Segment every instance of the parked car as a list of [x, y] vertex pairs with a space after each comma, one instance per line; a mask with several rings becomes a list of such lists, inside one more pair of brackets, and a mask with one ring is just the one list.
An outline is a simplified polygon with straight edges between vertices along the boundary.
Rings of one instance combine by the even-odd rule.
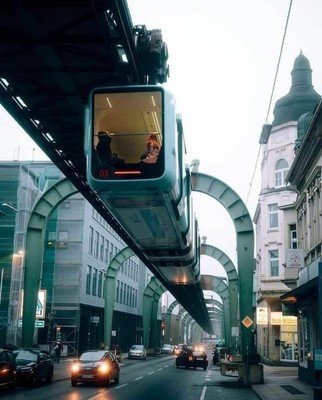
[[71, 370], [71, 385], [76, 386], [79, 382], [86, 383], [92, 383], [103, 384], [109, 386], [113, 380], [117, 384], [120, 378], [120, 367], [115, 355], [112, 351], [106, 350], [92, 350], [83, 352], [79, 359], [73, 362]]
[[54, 364], [52, 359], [47, 351], [35, 348], [21, 348], [23, 349], [14, 350], [13, 354], [15, 358], [17, 366], [17, 382], [24, 384], [38, 384], [42, 382], [46, 382], [48, 383], [52, 382], [54, 370]]
[[173, 354], [173, 346], [170, 344], [164, 344], [161, 349], [162, 354]]
[[118, 362], [121, 363], [122, 359], [121, 349], [119, 345], [112, 345], [111, 347], [111, 351], [113, 352], [116, 357]]
[[143, 345], [132, 345], [130, 349], [129, 348], [128, 357], [130, 359], [138, 359], [145, 360], [146, 358], [146, 351]]
[[0, 387], [4, 387], [15, 388], [16, 384], [16, 361], [11, 351], [6, 349], [0, 349]]
[[180, 366], [187, 368], [185, 369], [191, 368], [195, 368], [200, 367], [206, 370], [208, 366], [208, 359], [206, 353], [203, 351], [194, 351], [191, 349], [187, 348], [182, 350], [182, 352], [178, 355], [176, 359], [175, 364], [177, 368], [182, 367]]
[[223, 358], [224, 359], [225, 359], [225, 355], [228, 354], [229, 354], [229, 352], [228, 348], [224, 347], [220, 347], [216, 346], [213, 352], [213, 365], [219, 364]]

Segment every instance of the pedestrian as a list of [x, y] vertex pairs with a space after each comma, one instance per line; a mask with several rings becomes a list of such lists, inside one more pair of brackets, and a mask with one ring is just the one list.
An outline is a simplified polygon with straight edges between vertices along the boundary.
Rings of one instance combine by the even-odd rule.
[[61, 340], [62, 339], [58, 339], [55, 344], [53, 349], [55, 354], [55, 360], [58, 364], [59, 363], [61, 354], [63, 350], [63, 344]]

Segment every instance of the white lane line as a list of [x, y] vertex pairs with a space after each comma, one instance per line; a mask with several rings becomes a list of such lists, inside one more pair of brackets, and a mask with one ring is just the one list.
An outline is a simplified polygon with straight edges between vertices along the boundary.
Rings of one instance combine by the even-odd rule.
[[144, 378], [142, 377], [144, 376], [141, 376], [135, 379], [135, 381], [137, 381]]
[[150, 375], [154, 374], [154, 371], [150, 372], [147, 374]]
[[128, 385], [128, 383], [126, 383], [119, 386], [116, 386], [115, 389], [119, 389], [123, 387]]
[[207, 388], [208, 387], [204, 386], [200, 397], [200, 400], [204, 400], [205, 398], [205, 396]]
[[92, 397], [89, 398], [89, 400], [93, 400], [102, 398], [102, 399], [106, 397], [102, 397], [103, 395], [104, 394], [99, 394], [97, 395], [96, 395]]

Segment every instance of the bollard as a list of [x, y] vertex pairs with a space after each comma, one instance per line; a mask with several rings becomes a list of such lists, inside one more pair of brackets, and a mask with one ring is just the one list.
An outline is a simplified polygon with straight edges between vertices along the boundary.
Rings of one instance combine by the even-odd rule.
[[313, 400], [322, 400], [322, 387], [314, 387], [313, 390]]

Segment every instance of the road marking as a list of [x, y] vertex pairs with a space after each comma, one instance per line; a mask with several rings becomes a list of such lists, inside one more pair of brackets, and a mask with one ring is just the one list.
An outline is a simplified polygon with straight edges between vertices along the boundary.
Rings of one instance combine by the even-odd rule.
[[200, 397], [200, 400], [204, 400], [207, 388], [208, 387], [204, 386]]
[[126, 383], [119, 386], [114, 387], [117, 389], [119, 389], [123, 387], [128, 385], [128, 383]]
[[150, 372], [149, 371], [148, 375], [154, 374], [154, 371]]
[[143, 376], [141, 376], [137, 378], [134, 380], [137, 381], [143, 378]]

